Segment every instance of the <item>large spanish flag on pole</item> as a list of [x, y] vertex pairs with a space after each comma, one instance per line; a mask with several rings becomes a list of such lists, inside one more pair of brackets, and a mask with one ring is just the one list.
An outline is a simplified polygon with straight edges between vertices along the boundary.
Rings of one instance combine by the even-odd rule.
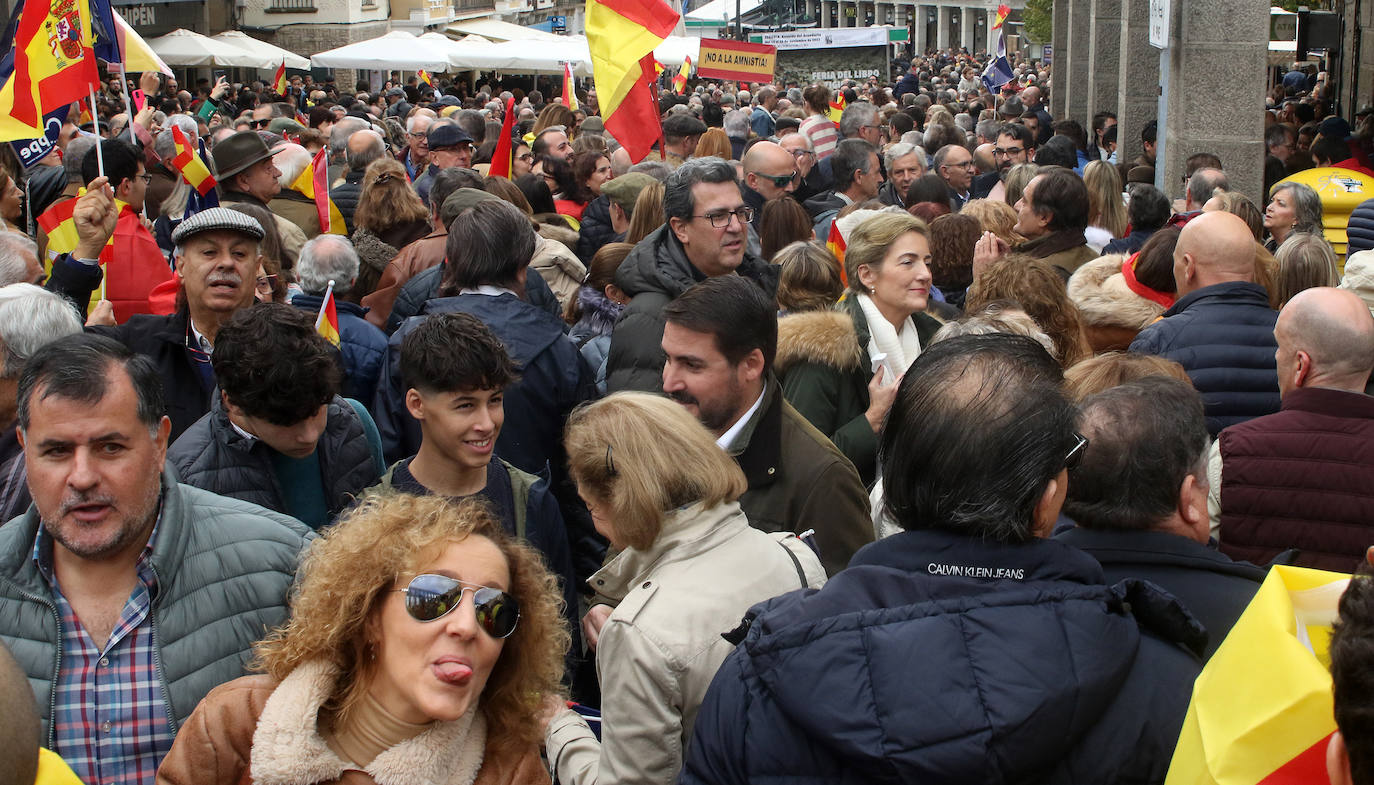
[[642, 161], [662, 135], [661, 121], [651, 82], [656, 78], [652, 51], [674, 30], [680, 16], [662, 0], [587, 0], [586, 32], [604, 127], [627, 149], [632, 161]]
[[22, 0], [6, 32], [13, 31], [13, 38], [0, 43], [1, 51], [12, 49], [12, 71], [0, 89], [0, 141], [31, 139], [44, 134], [44, 115], [60, 106], [85, 99], [92, 87], [100, 84], [95, 55], [92, 48], [91, 9], [87, 0]]
[[1335, 728], [1329, 663], [1329, 641], [1339, 599], [1350, 579], [1348, 575], [1287, 566], [1275, 566], [1231, 631], [1198, 677], [1165, 785], [1294, 785], [1326, 782], [1325, 749]]

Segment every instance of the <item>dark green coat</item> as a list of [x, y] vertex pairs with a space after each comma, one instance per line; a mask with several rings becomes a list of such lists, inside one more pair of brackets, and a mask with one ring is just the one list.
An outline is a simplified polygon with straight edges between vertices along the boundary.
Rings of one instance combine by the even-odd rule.
[[[775, 369], [782, 382], [783, 393], [789, 403], [832, 442], [853, 463], [865, 485], [872, 485], [876, 475], [877, 437], [864, 415], [869, 405], [868, 385], [872, 377], [867, 349], [871, 331], [856, 299], [846, 298], [834, 310], [796, 313], [779, 319]], [[916, 313], [913, 319], [921, 345], [925, 347], [942, 324], [926, 313]]]

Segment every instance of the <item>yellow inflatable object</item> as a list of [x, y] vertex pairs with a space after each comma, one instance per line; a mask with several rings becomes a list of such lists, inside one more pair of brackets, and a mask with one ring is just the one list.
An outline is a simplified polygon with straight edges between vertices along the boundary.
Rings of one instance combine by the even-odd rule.
[[1283, 179], [1278, 183], [1300, 183], [1313, 188], [1321, 199], [1323, 210], [1323, 234], [1339, 258], [1343, 262], [1346, 251], [1347, 236], [1346, 229], [1350, 215], [1355, 207], [1374, 196], [1374, 178], [1354, 170], [1335, 167], [1320, 167], [1302, 171]]

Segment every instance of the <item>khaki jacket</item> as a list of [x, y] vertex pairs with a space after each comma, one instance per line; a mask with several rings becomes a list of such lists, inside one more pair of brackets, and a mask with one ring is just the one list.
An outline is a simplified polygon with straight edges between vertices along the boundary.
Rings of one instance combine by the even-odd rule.
[[501, 751], [486, 734], [486, 723], [479, 709], [456, 721], [439, 723], [414, 738], [386, 750], [363, 770], [351, 768], [334, 753], [317, 729], [317, 714], [333, 687], [336, 672], [333, 665], [316, 662], [300, 666], [279, 683], [264, 675], [237, 678], [211, 691], [182, 728], [157, 773], [156, 785], [328, 785], [335, 782], [350, 785], [530, 785], [550, 783], [534, 748], [519, 756]]
[[570, 711], [560, 714], [550, 725], [545, 739], [547, 756], [562, 785], [650, 785], [675, 782], [700, 704], [717, 669], [734, 647], [721, 636], [738, 627], [748, 607], [791, 590], [824, 585], [825, 574], [810, 547], [791, 535], [771, 535], [752, 528], [736, 502], [705, 509], [699, 503], [668, 514], [657, 542], [646, 551], [625, 550], [588, 580], [594, 591], [617, 604], [602, 630], [597, 649], [598, 674], [601, 682], [603, 727], [600, 744], [582, 719]]

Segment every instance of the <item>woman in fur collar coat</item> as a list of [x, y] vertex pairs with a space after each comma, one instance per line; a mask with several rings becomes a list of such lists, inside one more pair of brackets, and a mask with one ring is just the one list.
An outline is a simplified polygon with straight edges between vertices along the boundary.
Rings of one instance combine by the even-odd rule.
[[511, 538], [481, 502], [395, 494], [371, 496], [314, 544], [306, 555], [291, 619], [258, 646], [256, 663], [265, 674], [236, 679], [211, 691], [182, 728], [157, 774], [158, 785], [314, 785], [325, 783], [392, 785], [521, 785], [550, 782], [539, 758], [541, 707], [547, 696], [557, 694], [569, 637], [561, 622], [554, 579], [531, 548]]

